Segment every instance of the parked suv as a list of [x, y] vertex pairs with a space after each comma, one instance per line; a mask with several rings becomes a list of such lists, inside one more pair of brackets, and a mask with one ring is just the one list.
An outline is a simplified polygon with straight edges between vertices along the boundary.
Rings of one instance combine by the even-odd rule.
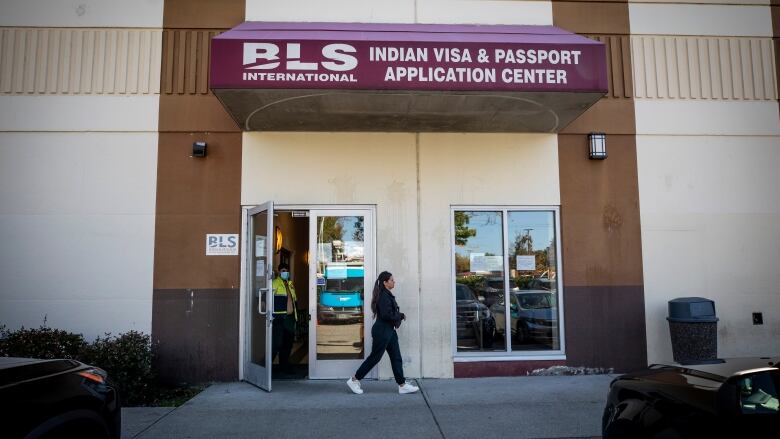
[[[557, 309], [554, 293], [544, 290], [525, 290], [521, 291], [513, 291], [509, 294], [510, 300], [510, 326], [513, 342], [518, 345], [535, 340], [550, 344], [553, 339], [553, 331], [557, 326]], [[506, 328], [505, 309], [504, 301], [493, 303], [491, 310], [495, 317], [497, 333], [503, 334]]]
[[[489, 307], [495, 303], [503, 300], [504, 294], [504, 281], [503, 277], [495, 276], [482, 278], [481, 281], [474, 286], [478, 295], [484, 298], [483, 303]], [[514, 288], [514, 282], [510, 279], [510, 288]]]
[[496, 330], [496, 321], [488, 307], [479, 300], [485, 298], [478, 298], [470, 287], [464, 284], [456, 283], [457, 343], [459, 347], [480, 349], [493, 347], [492, 346]]
[[644, 370], [620, 376], [612, 381], [602, 420], [602, 434], [605, 439], [663, 438], [768, 438], [780, 432], [780, 371], [778, 358], [726, 358], [722, 363], [692, 364], [683, 365], [676, 363], [655, 364]]
[[7, 438], [84, 438], [119, 439], [121, 431], [121, 408], [119, 396], [114, 384], [109, 380], [105, 371], [78, 361], [67, 359], [46, 360], [27, 358], [0, 357], [0, 436]]

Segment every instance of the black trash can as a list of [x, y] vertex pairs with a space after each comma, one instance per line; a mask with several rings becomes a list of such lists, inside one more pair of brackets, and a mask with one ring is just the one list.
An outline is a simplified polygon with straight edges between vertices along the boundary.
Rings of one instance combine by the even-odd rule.
[[674, 361], [683, 364], [695, 364], [718, 363], [723, 361], [717, 359], [717, 319], [713, 301], [705, 298], [695, 297], [674, 298], [668, 302], [668, 317]]

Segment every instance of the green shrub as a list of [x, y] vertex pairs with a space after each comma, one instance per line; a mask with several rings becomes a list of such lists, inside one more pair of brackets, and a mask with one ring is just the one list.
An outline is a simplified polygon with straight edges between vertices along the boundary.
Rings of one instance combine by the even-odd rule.
[[123, 405], [129, 406], [150, 404], [157, 399], [158, 390], [155, 386], [152, 364], [152, 353], [150, 336], [133, 330], [115, 337], [108, 333], [88, 344], [82, 335], [43, 326], [37, 329], [21, 329], [14, 331], [7, 330], [5, 326], [0, 326], [0, 356], [40, 358], [45, 359], [65, 358], [74, 359], [104, 369], [113, 383], [117, 386]]
[[81, 356], [81, 361], [99, 367], [107, 372], [110, 378], [117, 386], [123, 401], [123, 405], [135, 405], [144, 404], [153, 398], [154, 388], [154, 375], [152, 367], [152, 354], [150, 337], [136, 331], [130, 331], [118, 336], [105, 335], [86, 345]]
[[3, 325], [0, 329], [0, 356], [13, 357], [26, 357], [46, 359], [64, 358], [73, 359], [79, 359], [86, 343], [82, 335], [43, 326], [37, 329], [28, 329], [22, 328], [15, 331], [8, 331]]
[[465, 276], [457, 277], [456, 282], [459, 283], [464, 284], [470, 287], [472, 290], [477, 291], [479, 286], [484, 280], [484, 276], [480, 275], [469, 275]]

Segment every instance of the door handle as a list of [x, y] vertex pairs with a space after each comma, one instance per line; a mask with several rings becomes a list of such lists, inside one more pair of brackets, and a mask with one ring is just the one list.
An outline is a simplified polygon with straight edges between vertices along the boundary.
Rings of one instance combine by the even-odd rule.
[[[258, 313], [261, 315], [267, 315], [267, 304], [265, 300], [264, 300], [266, 296], [263, 293], [268, 291], [268, 288], [260, 288], [258, 292], [259, 297], [258, 298]], [[266, 309], [265, 311], [263, 308], [264, 304]]]

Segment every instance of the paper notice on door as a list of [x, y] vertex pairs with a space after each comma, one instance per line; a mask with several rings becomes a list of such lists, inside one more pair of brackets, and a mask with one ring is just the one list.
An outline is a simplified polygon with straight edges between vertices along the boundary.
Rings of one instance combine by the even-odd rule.
[[516, 269], [520, 271], [532, 271], [536, 270], [535, 259], [535, 255], [516, 255]]
[[470, 272], [488, 272], [503, 271], [503, 255], [487, 255], [483, 253], [470, 253]]
[[261, 258], [261, 259], [256, 260], [256, 267], [255, 276], [258, 277], [265, 277], [266, 267], [265, 258]]
[[257, 257], [264, 256], [266, 253], [265, 242], [266, 244], [266, 237], [264, 236], [255, 236], [255, 256]]
[[483, 271], [487, 271], [487, 267], [485, 259], [485, 253], [470, 253], [469, 257], [470, 259], [470, 271], [473, 272]]
[[489, 256], [485, 256], [486, 264], [488, 269], [487, 271], [495, 272], [496, 271], [503, 271], [503, 255], [491, 255]]

